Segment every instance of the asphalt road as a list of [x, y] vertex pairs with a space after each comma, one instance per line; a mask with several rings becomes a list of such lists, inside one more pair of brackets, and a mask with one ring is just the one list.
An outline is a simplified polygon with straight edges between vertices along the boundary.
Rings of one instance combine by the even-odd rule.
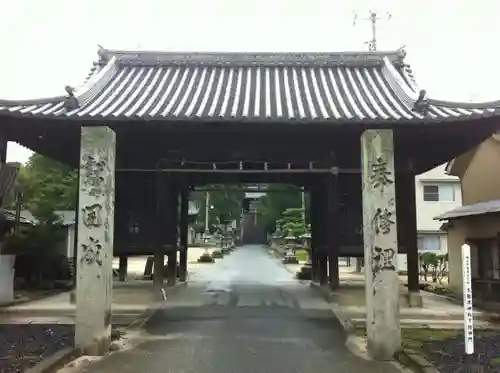
[[293, 279], [293, 275], [260, 246], [243, 246], [215, 264], [201, 267], [192, 275], [188, 286], [166, 301], [165, 308], [154, 315], [145, 326], [146, 331], [143, 343], [132, 349], [116, 353], [83, 368], [82, 372], [101, 373], [136, 373], [140, 372], [155, 373], [295, 373], [383, 372], [387, 373], [400, 372], [393, 364], [368, 361], [351, 354], [345, 346], [346, 336], [342, 327], [329, 308], [328, 304], [310, 287]]

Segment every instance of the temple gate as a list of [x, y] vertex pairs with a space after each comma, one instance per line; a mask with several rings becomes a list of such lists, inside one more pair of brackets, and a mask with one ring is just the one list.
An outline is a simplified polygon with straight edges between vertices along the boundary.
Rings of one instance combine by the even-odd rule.
[[[426, 97], [425, 91], [417, 89], [403, 50], [388, 52], [298, 53], [172, 53], [99, 49], [99, 58], [86, 82], [76, 89], [68, 87], [64, 96], [36, 100], [0, 101], [0, 133], [3, 141], [15, 141], [33, 150], [80, 169], [77, 257], [77, 345], [95, 354], [105, 352], [110, 334], [111, 257], [115, 255], [152, 254], [158, 264], [167, 256], [174, 267], [177, 250], [181, 252], [181, 280], [185, 280], [186, 269], [188, 192], [192, 187], [209, 183], [289, 183], [306, 188], [311, 194], [313, 279], [332, 288], [338, 287], [338, 256], [365, 256], [365, 268], [369, 349], [376, 359], [390, 359], [400, 346], [398, 281], [395, 260], [398, 251], [408, 253], [408, 303], [413, 306], [420, 306], [414, 188], [414, 176], [453, 158], [487, 138], [498, 126], [497, 116], [500, 103], [473, 104], [439, 101]], [[154, 284], [164, 287], [162, 270], [154, 273]], [[175, 267], [171, 269], [167, 284], [175, 284]]]

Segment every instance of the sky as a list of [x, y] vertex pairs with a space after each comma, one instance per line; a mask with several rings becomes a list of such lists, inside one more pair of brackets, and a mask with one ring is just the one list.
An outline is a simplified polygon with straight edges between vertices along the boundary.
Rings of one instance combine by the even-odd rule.
[[[448, 100], [469, 101], [500, 100], [500, 74], [495, 66], [500, 56], [498, 41], [500, 28], [497, 2], [493, 0], [422, 0], [416, 1], [374, 0], [182, 0], [88, 0], [76, 2], [65, 0], [0, 0], [2, 47], [0, 62], [0, 99], [23, 99], [47, 97], [64, 94], [64, 85], [78, 86], [83, 82], [97, 56], [98, 45], [111, 49], [148, 49], [174, 51], [279, 52], [327, 52], [367, 50], [366, 42], [371, 38], [371, 26], [367, 20], [370, 10], [377, 11], [381, 20], [377, 24], [377, 50], [393, 50], [405, 45], [408, 62], [412, 67], [420, 88], [426, 89], [429, 97]], [[7, 161], [24, 162], [31, 156], [31, 151], [9, 142]]]

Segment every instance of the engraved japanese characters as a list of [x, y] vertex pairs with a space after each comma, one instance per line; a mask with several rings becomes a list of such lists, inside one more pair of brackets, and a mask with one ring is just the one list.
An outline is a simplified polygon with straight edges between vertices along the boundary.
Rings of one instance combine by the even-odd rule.
[[372, 201], [373, 207], [370, 224], [370, 228], [374, 235], [371, 247], [372, 274], [374, 278], [382, 271], [396, 271], [397, 247], [391, 247], [391, 234], [397, 234], [393, 231], [396, 227], [395, 200], [393, 193], [395, 189], [393, 163], [391, 158], [393, 153], [384, 151], [383, 142], [381, 134], [377, 132], [371, 140], [370, 149], [373, 152], [369, 158], [373, 160], [369, 163], [367, 179], [373, 197]]
[[109, 255], [106, 251], [110, 242], [110, 224], [109, 219], [112, 214], [114, 194], [114, 183], [110, 181], [109, 175], [111, 171], [109, 162], [114, 163], [114, 157], [110, 160], [109, 151], [109, 146], [106, 134], [99, 134], [100, 129], [95, 129], [94, 134], [83, 137], [80, 171], [80, 192], [85, 194], [85, 198], [81, 199], [80, 218], [85, 229], [86, 233], [84, 242], [80, 244], [83, 254], [80, 258], [80, 263], [102, 265], [101, 255]]
[[101, 258], [101, 254], [102, 246], [99, 241], [99, 240], [89, 236], [89, 243], [82, 243], [83, 254], [81, 259], [82, 263], [91, 264], [97, 263], [101, 267], [103, 263]]

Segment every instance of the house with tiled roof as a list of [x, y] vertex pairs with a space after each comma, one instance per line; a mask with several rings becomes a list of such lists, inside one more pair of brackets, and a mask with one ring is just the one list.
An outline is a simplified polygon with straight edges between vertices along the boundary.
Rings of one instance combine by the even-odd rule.
[[463, 205], [446, 212], [437, 216], [437, 220], [444, 221], [447, 232], [449, 259], [449, 286], [458, 294], [462, 294], [462, 273], [461, 246], [467, 242], [471, 247], [473, 290], [473, 295], [478, 301], [489, 302], [500, 302], [500, 174], [497, 169], [500, 162], [500, 133], [495, 133], [483, 142], [457, 157], [447, 164], [447, 173], [460, 178]]

